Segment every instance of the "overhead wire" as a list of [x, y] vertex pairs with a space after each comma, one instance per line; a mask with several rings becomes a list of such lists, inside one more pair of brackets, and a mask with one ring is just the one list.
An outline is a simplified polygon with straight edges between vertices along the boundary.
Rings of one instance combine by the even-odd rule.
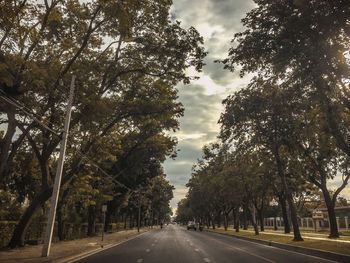
[[54, 130], [49, 127], [45, 124], [43, 123], [36, 117], [31, 113], [29, 112], [19, 105], [5, 97], [0, 95], [0, 98], [7, 102], [8, 103], [14, 106], [30, 117], [43, 128], [49, 131], [56, 136], [61, 138], [61, 134], [58, 133]]
[[[33, 112], [33, 111], [17, 100], [13, 98], [0, 89], [0, 93], [3, 95], [0, 94], [0, 98], [18, 109], [30, 117], [37, 123], [42, 127], [49, 131], [55, 135], [61, 138], [62, 136], [52, 129], [45, 124], [40, 120], [42, 117]], [[80, 152], [81, 157], [88, 161], [88, 162], [100, 171], [106, 176], [110, 177], [114, 183], [132, 192], [136, 192], [137, 191], [133, 190], [129, 187], [119, 181], [113, 176], [108, 173], [94, 162], [90, 160], [87, 156], [81, 153]], [[64, 92], [66, 92], [60, 89], [58, 89], [59, 91]], [[49, 123], [53, 125], [50, 121]]]
[[[28, 115], [36, 122], [42, 127], [49, 131], [55, 135], [59, 137], [61, 137], [61, 134], [60, 134], [51, 128], [49, 127], [40, 120], [43, 117], [38, 115], [17, 100], [7, 95], [4, 91], [0, 89], [0, 91], [3, 95], [0, 94], [0, 98], [1, 98], [8, 103], [14, 106], [21, 111], [27, 115]], [[49, 122], [50, 124], [54, 125], [53, 123]]]
[[14, 103], [18, 105], [17, 107], [21, 109], [26, 109], [26, 111], [32, 115], [38, 117], [36, 118], [41, 118], [41, 116], [40, 116], [35, 113], [30, 109], [11, 96], [10, 96], [4, 92], [4, 91], [0, 89], [0, 91], [6, 99], [10, 100]]
[[134, 191], [132, 189], [119, 181], [113, 176], [108, 173], [94, 162], [85, 155], [81, 153], [80, 152], [81, 157], [88, 161], [88, 163], [89, 163], [99, 170], [106, 176], [110, 177], [111, 178], [113, 182], [126, 189], [130, 191]]

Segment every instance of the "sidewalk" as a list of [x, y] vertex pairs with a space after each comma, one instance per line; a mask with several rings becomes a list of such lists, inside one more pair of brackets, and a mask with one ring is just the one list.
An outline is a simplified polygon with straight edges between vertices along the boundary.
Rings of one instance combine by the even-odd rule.
[[[330, 239], [327, 234], [315, 233], [305, 232], [301, 232], [303, 238], [307, 239], [316, 240], [320, 240], [333, 242], [346, 243], [350, 244], [350, 239], [347, 235], [346, 237], [342, 236], [340, 238], [336, 239]], [[270, 230], [266, 230], [263, 232], [258, 232], [261, 234], [271, 235], [288, 236], [293, 237], [293, 233], [287, 234], [284, 233], [284, 232], [277, 230], [278, 231]], [[244, 230], [240, 229], [240, 231], [245, 232], [254, 233], [254, 231], [252, 230]]]
[[89, 253], [89, 252], [102, 250], [101, 245], [105, 247], [114, 244], [119, 243], [144, 233], [153, 230], [149, 228], [140, 229], [140, 233], [138, 233], [136, 229], [132, 230], [121, 231], [109, 234], [105, 234], [103, 243], [101, 240], [101, 236], [81, 239], [68, 241], [57, 242], [52, 244], [51, 249], [50, 256], [46, 258], [42, 258], [41, 255], [42, 245], [30, 246], [26, 246], [22, 248], [10, 250], [0, 251], [0, 263], [17, 263], [21, 262], [30, 263], [53, 262], [65, 262], [65, 258], [66, 259], [82, 254]]
[[313, 249], [319, 251], [328, 252], [346, 255], [350, 255], [350, 240], [348, 236], [337, 239], [331, 239], [327, 237], [327, 234], [302, 232], [303, 242], [293, 241], [293, 233], [285, 234], [281, 231], [276, 231], [268, 229], [263, 232], [259, 232], [259, 235], [255, 235], [253, 229], [245, 230], [240, 229], [238, 233], [233, 230], [235, 229], [230, 228], [226, 231], [222, 228], [216, 228], [215, 230], [209, 229], [206, 231], [214, 232], [222, 234], [234, 236], [240, 238], [247, 239], [255, 241], [263, 242], [265, 244], [269, 245], [273, 244], [277, 246], [281, 245], [285, 247], [287, 245], [296, 248], [296, 247], [308, 249]]
[[262, 245], [274, 247], [286, 250], [330, 260], [337, 262], [350, 262], [350, 242], [334, 242], [329, 239], [323, 238], [320, 241], [321, 237], [311, 237], [309, 238], [305, 237], [305, 233], [303, 233], [304, 241], [302, 242], [298, 241], [294, 241], [291, 235], [286, 235], [282, 233], [275, 233], [278, 231], [267, 231], [267, 233], [262, 232], [258, 235], [254, 235], [254, 231], [250, 230], [241, 230], [237, 233], [231, 228], [226, 231], [222, 228], [208, 229], [205, 231], [214, 232], [218, 234], [233, 236], [233, 237], [251, 242], [262, 244]]

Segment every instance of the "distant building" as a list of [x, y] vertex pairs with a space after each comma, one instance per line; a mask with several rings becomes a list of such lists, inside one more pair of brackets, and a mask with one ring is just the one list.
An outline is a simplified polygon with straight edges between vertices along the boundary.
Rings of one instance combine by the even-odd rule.
[[[340, 207], [335, 207], [335, 211], [339, 227], [340, 228], [344, 228], [348, 229], [349, 228], [350, 218], [350, 206], [338, 206]], [[329, 227], [328, 216], [327, 208], [317, 208], [316, 211], [321, 211], [323, 214], [323, 220], [321, 220], [320, 225], [320, 227], [324, 228], [328, 228]], [[348, 224], [348, 226], [345, 225]]]
[[[338, 206], [340, 207], [335, 207], [335, 212], [337, 217], [343, 217], [348, 216], [350, 219], [350, 206]], [[327, 208], [317, 208], [317, 210], [322, 211], [324, 214], [325, 218], [328, 218], [328, 215]]]

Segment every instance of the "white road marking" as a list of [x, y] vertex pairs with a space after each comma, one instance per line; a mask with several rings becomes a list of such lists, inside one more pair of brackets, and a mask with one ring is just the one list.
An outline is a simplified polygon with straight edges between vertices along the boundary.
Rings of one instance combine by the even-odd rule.
[[193, 246], [192, 242], [191, 244], [190, 242], [190, 246]]
[[150, 249], [146, 249], [146, 252], [150, 252], [151, 250]]
[[[234, 250], [238, 250], [246, 253], [252, 256], [258, 257], [259, 258], [265, 261], [272, 263], [277, 263], [274, 261], [269, 259], [250, 252], [244, 249], [236, 247], [226, 243], [227, 242], [223, 242], [219, 240], [211, 238], [207, 238], [214, 241], [218, 243], [220, 243], [226, 246], [230, 247]], [[249, 242], [248, 240], [247, 242]]]
[[204, 262], [211, 262], [211, 260], [207, 258], [203, 258]]
[[155, 246], [155, 244], [150, 245], [153, 246]]
[[199, 249], [197, 248], [194, 250], [197, 252], [199, 252]]
[[139, 260], [138, 258], [136, 262], [139, 263], [143, 262], [143, 259], [141, 257]]

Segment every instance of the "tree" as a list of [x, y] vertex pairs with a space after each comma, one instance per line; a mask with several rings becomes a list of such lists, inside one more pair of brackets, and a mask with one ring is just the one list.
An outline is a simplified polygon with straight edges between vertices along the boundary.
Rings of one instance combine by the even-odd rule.
[[184, 198], [179, 201], [177, 205], [176, 218], [176, 222], [182, 223], [186, 223], [189, 221], [193, 220], [193, 213], [190, 207], [189, 208], [189, 203], [187, 198]]
[[[284, 104], [284, 97], [288, 95], [278, 91], [273, 83], [266, 82], [262, 79], [256, 78], [247, 88], [235, 93], [235, 95], [231, 96], [224, 100], [225, 107], [225, 111], [222, 115], [219, 122], [222, 124], [221, 133], [221, 137], [225, 140], [236, 140], [238, 147], [263, 147], [273, 156], [276, 167], [277, 173], [280, 179], [288, 204], [290, 208], [294, 234], [294, 240], [298, 241], [302, 239], [298, 224], [296, 210], [291, 190], [286, 177], [287, 165], [286, 158], [284, 158], [284, 154], [286, 143], [296, 127], [292, 126], [289, 120], [289, 112], [294, 107], [293, 103]], [[293, 102], [291, 99], [287, 101]]]
[[[236, 45], [230, 49], [228, 58], [223, 61], [227, 69], [234, 70], [236, 65], [240, 65], [242, 75], [248, 72], [256, 72], [265, 78], [271, 78], [283, 86], [287, 86], [291, 89], [299, 90], [300, 96], [304, 97], [306, 102], [312, 102], [312, 107], [316, 107], [324, 118], [327, 129], [318, 130], [317, 136], [330, 133], [334, 140], [335, 146], [345, 153], [348, 157], [350, 153], [347, 140], [348, 132], [348, 122], [347, 111], [349, 103], [349, 95], [346, 88], [349, 78], [349, 61], [347, 56], [349, 48], [349, 24], [350, 4], [346, 1], [339, 0], [331, 3], [327, 1], [286, 1], [256, 1], [257, 7], [247, 14], [246, 18], [241, 21], [248, 29], [235, 35]], [[324, 165], [317, 164], [323, 171], [323, 190], [325, 197], [328, 201], [329, 213], [333, 214], [332, 204], [336, 198], [336, 194], [334, 200], [327, 194], [325, 180], [333, 176], [324, 174]], [[338, 237], [335, 223], [332, 218], [330, 237]], [[349, 178], [345, 172], [342, 185], [338, 188], [341, 192], [348, 183]]]
[[[1, 111], [7, 115], [7, 130], [1, 138], [0, 153], [0, 165], [1, 183], [6, 185], [10, 174], [14, 172], [15, 157], [21, 145], [26, 145], [28, 151], [33, 151], [37, 160], [41, 175], [40, 190], [30, 201], [29, 206], [19, 222], [9, 245], [14, 248], [22, 243], [25, 231], [35, 211], [50, 198], [52, 190], [52, 169], [55, 165], [54, 152], [59, 142], [60, 138], [46, 128], [56, 131], [61, 128], [66, 92], [59, 82], [69, 83], [72, 74], [77, 75], [77, 93], [75, 97], [75, 108], [72, 115], [68, 160], [63, 179], [63, 187], [78, 175], [84, 155], [90, 157], [101, 147], [101, 141], [108, 141], [107, 137], [121, 133], [121, 137], [130, 132], [141, 127], [141, 123], [158, 119], [152, 125], [160, 125], [161, 130], [177, 129], [177, 119], [182, 113], [181, 105], [175, 102], [177, 97], [174, 85], [180, 81], [188, 83], [192, 77], [186, 75], [185, 69], [192, 66], [200, 70], [205, 52], [201, 46], [202, 39], [194, 28], [183, 30], [178, 22], [172, 23], [168, 17], [171, 1], [95, 1], [87, 3], [59, 0], [38, 4], [33, 1], [24, 1], [19, 4], [15, 1], [1, 2], [1, 10], [21, 10], [2, 14], [1, 19], [5, 21], [0, 29], [4, 34], [0, 43], [1, 53], [1, 81], [6, 83], [1, 88], [2, 96]], [[13, 98], [26, 106], [26, 113], [14, 106]], [[22, 130], [20, 136], [13, 140], [15, 128]], [[27, 116], [35, 115], [45, 126]], [[110, 43], [104, 43], [107, 38]]]
[[338, 174], [342, 174], [343, 182], [349, 180], [349, 174], [348, 170], [349, 164], [349, 159], [347, 155], [343, 153], [340, 149], [336, 147], [336, 142], [329, 132], [324, 115], [317, 104], [313, 105], [311, 104], [299, 119], [302, 123], [303, 128], [299, 130], [298, 137], [293, 143], [295, 150], [292, 154], [299, 155], [298, 160], [303, 163], [299, 164], [304, 174], [305, 179], [316, 187], [321, 190], [324, 198], [327, 209], [330, 226], [330, 237], [339, 237], [338, 227], [337, 224], [335, 210], [336, 201], [339, 194], [345, 186], [344, 183], [337, 187], [333, 193], [332, 192], [327, 185], [329, 181], [334, 179]]

